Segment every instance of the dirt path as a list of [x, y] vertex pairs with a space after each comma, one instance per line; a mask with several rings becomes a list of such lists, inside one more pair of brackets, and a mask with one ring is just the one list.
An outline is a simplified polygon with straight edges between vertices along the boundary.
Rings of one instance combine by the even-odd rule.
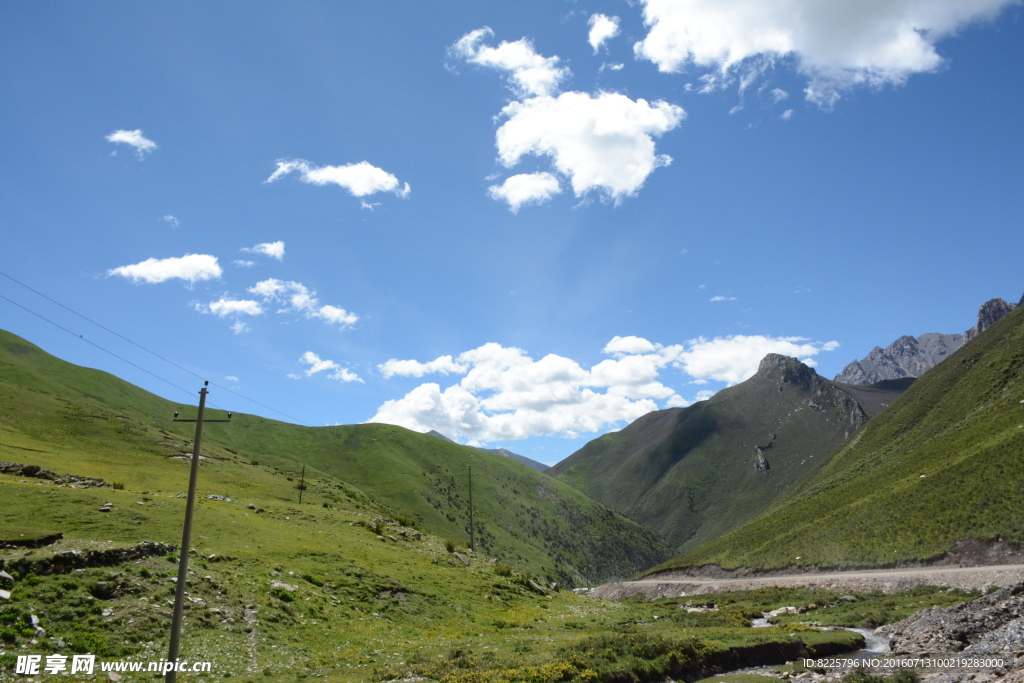
[[1024, 581], [1024, 565], [993, 565], [980, 567], [958, 567], [942, 566], [915, 568], [754, 577], [707, 579], [669, 573], [643, 580], [605, 584], [592, 590], [591, 595], [607, 599], [619, 599], [638, 594], [644, 594], [648, 599], [761, 588], [769, 586], [781, 586], [822, 588], [844, 592], [880, 590], [887, 593], [922, 585], [936, 585], [966, 589], [984, 589], [991, 586], [1004, 587]]

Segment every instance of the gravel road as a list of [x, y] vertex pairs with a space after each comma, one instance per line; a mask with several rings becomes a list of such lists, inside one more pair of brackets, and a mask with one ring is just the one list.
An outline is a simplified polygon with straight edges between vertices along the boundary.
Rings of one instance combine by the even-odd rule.
[[760, 588], [770, 586], [782, 586], [822, 588], [843, 592], [880, 590], [887, 593], [922, 585], [936, 585], [966, 589], [984, 589], [991, 586], [1005, 587], [1024, 581], [1024, 564], [974, 567], [937, 566], [916, 568], [825, 573], [731, 578], [698, 578], [669, 572], [642, 580], [606, 584], [591, 590], [591, 596], [608, 599], [619, 599], [642, 593], [649, 599]]

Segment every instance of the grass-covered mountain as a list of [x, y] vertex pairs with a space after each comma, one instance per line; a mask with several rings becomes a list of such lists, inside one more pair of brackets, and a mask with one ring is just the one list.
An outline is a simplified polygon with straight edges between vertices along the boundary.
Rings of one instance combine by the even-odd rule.
[[[377, 424], [309, 428], [235, 412], [230, 423], [210, 423], [204, 428], [203, 454], [218, 461], [246, 464], [237, 474], [244, 478], [251, 472], [279, 478], [293, 489], [283, 500], [297, 500], [300, 468], [307, 465], [305, 501], [332, 504], [349, 496], [373, 503], [414, 521], [424, 530], [463, 544], [469, 540], [468, 465], [472, 464], [476, 550], [557, 582], [587, 584], [635, 573], [672, 556], [669, 547], [657, 536], [565, 484], [508, 459], [393, 426]], [[68, 364], [11, 333], [0, 332], [0, 441], [7, 445], [0, 460], [38, 464], [58, 472], [109, 478], [112, 466], [125, 486], [136, 490], [151, 489], [152, 472], [171, 466], [186, 471], [187, 463], [178, 457], [190, 452], [193, 424], [171, 422], [174, 412], [194, 416], [195, 406], [172, 403], [103, 372]], [[210, 400], [223, 401], [227, 398], [213, 392]]]
[[694, 549], [669, 563], [673, 566], [714, 563], [727, 567], [773, 568], [794, 565], [876, 565], [935, 556], [951, 549], [957, 541], [972, 538], [1024, 541], [1024, 330], [1024, 308], [1018, 307], [943, 362], [932, 368], [831, 458], [817, 466], [766, 513], [734, 531]]
[[828, 381], [795, 359], [770, 353], [761, 363], [758, 372], [744, 383], [722, 390], [710, 399], [688, 407], [656, 411], [634, 421], [624, 429], [595, 439], [547, 472], [666, 537], [677, 548], [688, 549], [719, 536], [755, 517], [797, 480], [812, 469], [906, 387], [906, 382], [857, 388], [866, 399], [862, 405], [844, 386]]

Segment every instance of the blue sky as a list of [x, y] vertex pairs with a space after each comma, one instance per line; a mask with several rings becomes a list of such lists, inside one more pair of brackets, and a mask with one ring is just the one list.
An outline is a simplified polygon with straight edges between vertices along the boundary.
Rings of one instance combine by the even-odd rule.
[[[824, 377], [903, 334], [962, 331], [973, 324], [977, 305], [996, 295], [1016, 302], [1021, 293], [1024, 80], [1021, 6], [1004, 0], [762, 3], [752, 0], [648, 0], [644, 2], [393, 3], [6, 3], [0, 11], [0, 125], [5, 133], [0, 168], [1, 271], [187, 369], [280, 412], [274, 412], [215, 387], [210, 401], [226, 408], [317, 425], [388, 421], [555, 462], [593, 438], [654, 409], [691, 403], [750, 375], [765, 352], [810, 358]], [[0, 276], [0, 294], [167, 380], [161, 381], [1, 299], [0, 325], [71, 362], [104, 369], [168, 398], [189, 402], [200, 381]]]

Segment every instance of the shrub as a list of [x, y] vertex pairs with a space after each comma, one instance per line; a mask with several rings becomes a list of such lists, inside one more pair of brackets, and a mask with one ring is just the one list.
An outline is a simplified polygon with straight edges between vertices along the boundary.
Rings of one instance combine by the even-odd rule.
[[456, 545], [455, 541], [447, 537], [444, 541], [445, 549], [446, 547], [447, 552], [451, 553], [455, 551]]
[[508, 577], [512, 575], [513, 570], [509, 565], [502, 562], [497, 562], [494, 566], [494, 573], [499, 576]]
[[125, 486], [123, 482], [112, 482], [111, 485], [114, 490], [122, 490], [126, 487]]

